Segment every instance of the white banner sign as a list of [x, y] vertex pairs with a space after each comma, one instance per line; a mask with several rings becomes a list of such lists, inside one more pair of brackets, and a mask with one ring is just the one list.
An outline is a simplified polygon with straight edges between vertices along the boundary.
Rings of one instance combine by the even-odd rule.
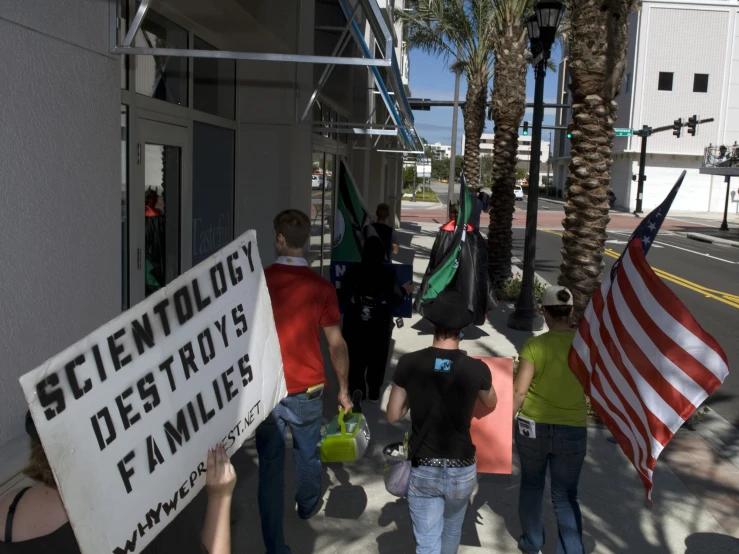
[[205, 485], [205, 466], [208, 450], [220, 442], [231, 456], [286, 394], [279, 344], [254, 230], [248, 232], [156, 293], [26, 375], [20, 381], [81, 550], [83, 554], [138, 553], [177, 516]]
[[431, 164], [416, 164], [417, 176], [419, 178], [426, 178], [431, 177]]

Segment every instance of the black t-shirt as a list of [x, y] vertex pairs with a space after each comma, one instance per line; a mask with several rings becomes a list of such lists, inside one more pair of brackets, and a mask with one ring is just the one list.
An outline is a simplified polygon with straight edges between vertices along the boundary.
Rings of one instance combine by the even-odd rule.
[[412, 424], [411, 448], [415, 447], [417, 438], [427, 418], [433, 418], [420, 447], [414, 455], [418, 458], [433, 458], [466, 459], [475, 455], [475, 448], [470, 437], [470, 425], [475, 403], [481, 390], [489, 390], [493, 384], [490, 370], [483, 361], [471, 358], [459, 350], [445, 350], [431, 347], [417, 352], [406, 354], [400, 358], [393, 379], [395, 384], [405, 389], [408, 395]]

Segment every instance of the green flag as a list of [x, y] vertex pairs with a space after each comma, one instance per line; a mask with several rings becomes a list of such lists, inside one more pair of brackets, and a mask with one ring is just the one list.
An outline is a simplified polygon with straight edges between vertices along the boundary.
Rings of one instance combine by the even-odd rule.
[[339, 161], [338, 186], [336, 190], [337, 194], [337, 210], [334, 225], [334, 231], [331, 261], [348, 261], [359, 262], [362, 258], [362, 250], [364, 241], [362, 229], [368, 217], [368, 212], [345, 161], [343, 157]]
[[463, 243], [466, 239], [467, 225], [472, 208], [472, 201], [463, 173], [460, 179], [459, 206], [454, 235], [451, 246], [428, 278], [426, 290], [420, 302], [432, 300], [450, 284], [457, 272], [459, 265], [459, 257]]

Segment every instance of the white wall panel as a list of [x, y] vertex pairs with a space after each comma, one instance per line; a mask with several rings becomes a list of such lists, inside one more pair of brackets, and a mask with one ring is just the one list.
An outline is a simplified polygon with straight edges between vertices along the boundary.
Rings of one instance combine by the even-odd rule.
[[[668, 131], [649, 138], [649, 152], [700, 154], [709, 142], [717, 143], [723, 92], [727, 42], [730, 11], [692, 6], [683, 8], [665, 8], [649, 4], [643, 8], [648, 10], [648, 21], [644, 29], [645, 58], [640, 62], [639, 78], [643, 89], [640, 117], [636, 127], [646, 124], [655, 127], [669, 125], [680, 116], [684, 119], [694, 114], [704, 118], [714, 117], [717, 121], [700, 127], [699, 137], [694, 138], [688, 135], [684, 128], [682, 138], [677, 139]], [[709, 74], [708, 93], [693, 93], [693, 82], [695, 73]], [[673, 91], [658, 91], [659, 72], [674, 72]]]

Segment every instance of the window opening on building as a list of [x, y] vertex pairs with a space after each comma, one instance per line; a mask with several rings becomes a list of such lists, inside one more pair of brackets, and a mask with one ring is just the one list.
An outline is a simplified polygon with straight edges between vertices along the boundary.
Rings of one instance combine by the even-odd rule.
[[659, 75], [658, 86], [658, 90], [663, 91], [673, 91], [673, 81], [674, 73], [670, 72], [660, 72]]
[[708, 84], [709, 74], [700, 74], [696, 73], [694, 76], [693, 92], [698, 93], [708, 93]]
[[[188, 105], [188, 63], [187, 58], [181, 57], [154, 55], [141, 55], [136, 58], [136, 92], [145, 96], [184, 106]], [[186, 30], [150, 9], [141, 26], [141, 31], [135, 36], [135, 46], [143, 48], [165, 48], [188, 49], [188, 34]]]

